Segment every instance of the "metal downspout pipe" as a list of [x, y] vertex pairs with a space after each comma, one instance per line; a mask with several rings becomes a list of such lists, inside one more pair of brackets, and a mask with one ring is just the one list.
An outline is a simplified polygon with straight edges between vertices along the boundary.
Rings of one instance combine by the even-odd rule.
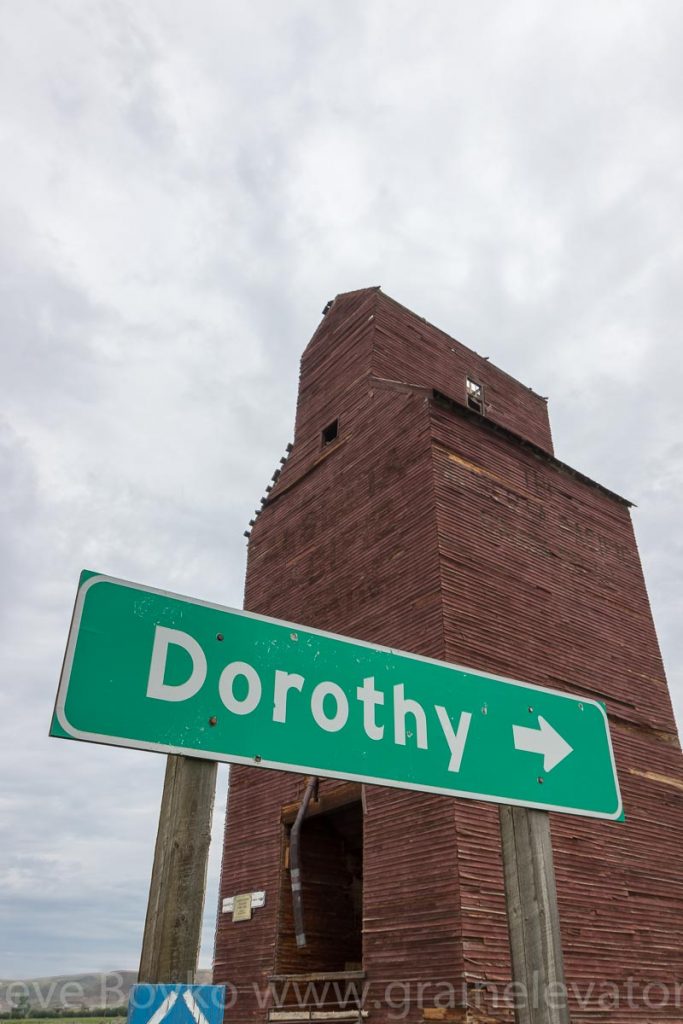
[[302, 947], [306, 945], [306, 937], [304, 928], [302, 884], [300, 854], [300, 833], [311, 799], [317, 799], [319, 778], [314, 776], [309, 779], [303, 798], [290, 834], [290, 861], [294, 924], [297, 947]]

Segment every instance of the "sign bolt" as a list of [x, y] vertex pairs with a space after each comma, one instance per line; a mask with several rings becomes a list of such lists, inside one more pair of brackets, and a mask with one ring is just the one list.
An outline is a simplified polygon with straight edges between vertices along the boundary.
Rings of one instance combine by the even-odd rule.
[[543, 777], [539, 777], [538, 776], [537, 781], [539, 784], [543, 784], [544, 780]]
[[298, 640], [298, 635], [296, 632], [292, 632], [290, 635], [291, 640], [295, 641]]
[[224, 640], [224, 636], [222, 633], [218, 633], [216, 636], [217, 641], [222, 641]]
[[534, 709], [532, 706], [529, 706], [528, 708], [528, 712], [531, 713], [533, 713]]
[[209, 722], [210, 726], [215, 726], [217, 723], [217, 716], [212, 716], [209, 718]]

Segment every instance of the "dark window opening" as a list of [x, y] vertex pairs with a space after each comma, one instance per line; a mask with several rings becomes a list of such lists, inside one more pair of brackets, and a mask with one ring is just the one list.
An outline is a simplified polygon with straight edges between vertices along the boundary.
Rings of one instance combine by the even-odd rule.
[[307, 944], [297, 948], [294, 925], [291, 884], [288, 855], [290, 826], [285, 826], [284, 868], [282, 872], [276, 965], [276, 974], [281, 975], [360, 971], [362, 967], [363, 826], [362, 802], [355, 800], [338, 808], [306, 818], [301, 828], [300, 847], [304, 921]]
[[466, 389], [467, 403], [469, 408], [482, 414], [485, 410], [483, 385], [468, 376], [466, 379]]
[[323, 447], [333, 442], [338, 437], [338, 427], [339, 423], [338, 419], [336, 419], [322, 430], [322, 445]]

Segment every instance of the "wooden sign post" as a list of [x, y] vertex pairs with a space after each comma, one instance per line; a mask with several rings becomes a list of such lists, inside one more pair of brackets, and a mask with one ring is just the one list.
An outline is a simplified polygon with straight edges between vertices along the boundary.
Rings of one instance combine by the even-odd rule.
[[177, 755], [168, 755], [144, 932], [138, 982], [194, 984], [199, 953], [217, 768], [217, 762]]
[[569, 1024], [569, 1020], [552, 849], [549, 815], [546, 811], [504, 805], [500, 809], [500, 820], [507, 914], [515, 995], [515, 1015], [517, 1024]]

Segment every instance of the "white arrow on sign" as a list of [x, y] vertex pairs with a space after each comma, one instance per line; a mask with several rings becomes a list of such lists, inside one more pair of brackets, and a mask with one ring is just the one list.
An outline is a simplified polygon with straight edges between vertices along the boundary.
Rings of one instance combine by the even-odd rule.
[[574, 750], [563, 738], [540, 714], [538, 717], [539, 729], [513, 725], [514, 744], [516, 749], [534, 753], [542, 754], [544, 758], [543, 767], [544, 771], [549, 772], [570, 754]]

